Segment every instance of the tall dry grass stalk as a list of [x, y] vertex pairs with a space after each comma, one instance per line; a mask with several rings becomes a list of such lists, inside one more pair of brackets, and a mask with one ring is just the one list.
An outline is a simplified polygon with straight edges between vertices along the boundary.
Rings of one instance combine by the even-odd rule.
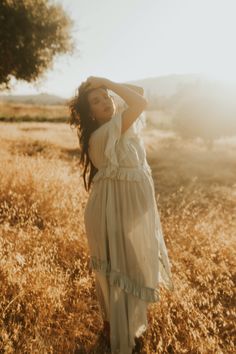
[[[83, 188], [82, 178], [71, 146], [65, 151], [65, 142], [56, 144], [54, 154], [49, 153], [54, 148], [48, 143], [48, 150], [33, 149], [29, 125], [29, 136], [20, 139], [19, 135], [10, 134], [11, 129], [7, 125], [8, 133], [1, 136], [0, 203], [0, 352], [9, 353], [104, 353], [108, 352], [99, 338], [102, 327], [102, 320], [99, 313], [95, 292], [94, 276], [89, 269], [89, 254], [83, 221], [83, 210], [88, 196]], [[161, 165], [161, 158], [154, 155], [150, 159], [157, 184], [157, 199], [167, 246], [172, 264], [173, 279], [175, 284], [175, 294], [161, 290], [161, 303], [149, 304], [148, 317], [149, 326], [145, 340], [143, 353], [193, 353], [211, 354], [233, 353], [235, 349], [235, 309], [234, 305], [235, 255], [235, 192], [229, 184], [201, 183], [201, 179], [194, 178], [184, 185], [177, 175], [172, 180], [175, 185], [171, 193], [166, 180], [172, 173], [168, 164]], [[37, 145], [45, 143], [38, 136]], [[13, 150], [14, 141], [18, 148]], [[168, 150], [164, 156], [168, 159]]]

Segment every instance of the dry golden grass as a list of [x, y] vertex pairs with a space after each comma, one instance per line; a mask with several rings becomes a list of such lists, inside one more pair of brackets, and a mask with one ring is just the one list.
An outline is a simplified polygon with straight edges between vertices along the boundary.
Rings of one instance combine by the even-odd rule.
[[27, 103], [27, 104], [15, 102], [6, 102], [0, 101], [0, 120], [3, 121], [25, 121], [23, 120], [30, 121], [38, 120], [49, 121], [53, 120], [60, 121], [65, 121], [66, 117], [68, 114], [68, 107], [65, 105], [53, 105], [31, 104]]
[[[83, 211], [88, 196], [83, 187], [81, 172], [78, 167], [77, 135], [65, 124], [30, 123], [2, 124], [0, 132], [1, 143], [0, 196], [0, 279], [1, 283], [0, 304], [0, 353], [108, 353], [101, 339], [102, 321], [99, 313], [95, 290], [94, 276], [88, 268], [89, 253], [83, 221]], [[215, 354], [235, 352], [235, 310], [233, 302], [235, 274], [235, 234], [236, 226], [235, 141], [218, 141], [210, 152], [199, 142], [183, 144], [175, 135], [158, 135], [147, 130], [145, 134], [145, 142], [156, 185], [156, 195], [167, 246], [173, 267], [174, 294], [162, 289], [160, 303], [149, 305], [148, 316], [149, 326], [145, 339], [143, 353], [210, 353]]]

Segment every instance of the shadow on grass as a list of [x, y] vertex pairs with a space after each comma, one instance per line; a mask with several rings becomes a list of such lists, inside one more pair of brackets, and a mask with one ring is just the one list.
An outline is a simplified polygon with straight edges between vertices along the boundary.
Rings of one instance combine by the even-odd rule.
[[100, 331], [96, 340], [89, 348], [85, 348], [83, 344], [79, 343], [81, 342], [79, 340], [76, 344], [77, 348], [75, 349], [73, 354], [111, 354], [111, 352], [109, 344], [102, 331], [101, 332]]

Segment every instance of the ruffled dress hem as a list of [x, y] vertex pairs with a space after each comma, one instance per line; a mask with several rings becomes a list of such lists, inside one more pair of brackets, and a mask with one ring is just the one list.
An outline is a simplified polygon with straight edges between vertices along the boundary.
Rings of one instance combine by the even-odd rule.
[[[123, 290], [147, 302], [159, 302], [160, 300], [159, 284], [157, 284], [155, 288], [146, 287], [138, 285], [135, 281], [131, 279], [127, 276], [117, 271], [111, 269], [111, 265], [109, 261], [99, 259], [95, 256], [91, 256], [89, 263], [91, 269], [101, 272], [109, 278], [109, 282], [111, 286], [119, 286]], [[172, 281], [163, 283], [168, 290], [173, 291], [174, 289]]]

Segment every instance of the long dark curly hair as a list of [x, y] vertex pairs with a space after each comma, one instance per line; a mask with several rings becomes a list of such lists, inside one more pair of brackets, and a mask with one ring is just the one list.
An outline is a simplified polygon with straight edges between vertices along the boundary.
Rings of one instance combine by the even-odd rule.
[[[80, 85], [80, 87], [76, 89], [76, 93], [74, 97], [67, 102], [69, 109], [69, 117], [67, 121], [71, 127], [77, 129], [77, 135], [79, 139], [80, 151], [80, 159], [79, 164], [84, 168], [83, 173], [84, 186], [87, 192], [89, 191], [91, 184], [92, 180], [94, 176], [98, 170], [93, 164], [89, 157], [88, 150], [88, 144], [90, 136], [99, 126], [98, 122], [92, 119], [90, 115], [90, 109], [88, 99], [88, 94], [95, 89], [94, 88], [85, 90], [83, 85]], [[100, 87], [107, 92], [107, 88], [102, 86]], [[88, 176], [86, 181], [87, 174]]]

